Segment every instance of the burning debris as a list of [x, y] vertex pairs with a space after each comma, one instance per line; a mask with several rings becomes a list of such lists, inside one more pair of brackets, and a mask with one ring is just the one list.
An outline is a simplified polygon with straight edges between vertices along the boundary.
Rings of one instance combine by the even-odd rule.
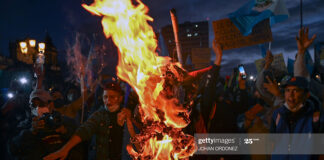
[[130, 155], [135, 159], [156, 159], [160, 160], [171, 159], [184, 159], [193, 155], [196, 149], [196, 145], [193, 136], [184, 134], [182, 131], [190, 122], [189, 116], [191, 111], [190, 106], [191, 103], [185, 103], [185, 97], [191, 97], [190, 93], [184, 96], [182, 86], [185, 82], [187, 75], [178, 63], [171, 63], [170, 58], [158, 56], [156, 52], [157, 44], [156, 38], [152, 28], [147, 22], [154, 20], [147, 15], [148, 9], [140, 0], [138, 0], [136, 6], [129, 0], [97, 0], [89, 6], [84, 4], [83, 7], [95, 15], [103, 17], [102, 22], [106, 39], [111, 37], [119, 50], [119, 59], [117, 69], [117, 73], [118, 77], [130, 84], [139, 97], [141, 118], [144, 125], [140, 133], [133, 138], [132, 142], [138, 146], [137, 151], [130, 145], [127, 148]]

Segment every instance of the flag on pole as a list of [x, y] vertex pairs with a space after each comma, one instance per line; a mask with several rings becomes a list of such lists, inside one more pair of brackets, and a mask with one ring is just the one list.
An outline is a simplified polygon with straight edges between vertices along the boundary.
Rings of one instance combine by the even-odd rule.
[[289, 17], [289, 13], [285, 5], [285, 4], [284, 0], [250, 0], [250, 1], [234, 12], [228, 15], [231, 20], [237, 27], [241, 32], [245, 36], [250, 34], [251, 33], [254, 26], [260, 22], [265, 19], [270, 18], [270, 25], [281, 22], [285, 20]]

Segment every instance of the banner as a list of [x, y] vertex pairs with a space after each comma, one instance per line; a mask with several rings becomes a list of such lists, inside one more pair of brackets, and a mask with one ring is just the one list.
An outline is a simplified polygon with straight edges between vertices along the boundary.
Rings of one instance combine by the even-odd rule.
[[243, 35], [235, 25], [228, 19], [221, 19], [223, 20], [214, 21], [213, 23], [213, 27], [216, 41], [223, 47], [223, 50], [233, 49], [234, 48], [238, 48], [260, 44], [272, 41], [272, 34], [268, 19], [265, 20], [261, 22], [254, 27], [252, 32], [251, 34], [247, 36], [243, 36]]

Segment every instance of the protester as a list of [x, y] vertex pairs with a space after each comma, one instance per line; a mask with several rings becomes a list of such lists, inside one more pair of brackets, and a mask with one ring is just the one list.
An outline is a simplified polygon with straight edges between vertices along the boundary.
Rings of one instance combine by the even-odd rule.
[[[271, 133], [323, 133], [322, 129], [321, 129], [324, 124], [323, 114], [309, 99], [310, 94], [309, 91], [308, 83], [306, 79], [302, 77], [292, 77], [284, 86], [285, 103], [281, 107], [274, 111], [272, 118], [271, 130], [270, 128]], [[300, 160], [305, 159], [311, 159], [312, 155], [272, 155], [272, 159], [298, 159]], [[307, 139], [303, 140], [307, 142]]]
[[265, 60], [265, 64], [263, 68], [258, 75], [255, 84], [257, 89], [260, 94], [262, 99], [272, 108], [272, 107], [276, 107], [275, 108], [283, 104], [283, 97], [280, 92], [278, 85], [276, 82], [275, 75], [274, 76], [271, 67], [271, 65], [273, 61], [273, 56], [271, 52], [268, 49]]
[[7, 149], [8, 143], [11, 139], [19, 134], [21, 130], [29, 128], [31, 126], [28, 126], [31, 120], [30, 108], [28, 106], [28, 96], [29, 95], [17, 93], [15, 97], [9, 100], [3, 105], [1, 106], [0, 117], [0, 134], [1, 132], [0, 143], [2, 144], [0, 148], [0, 155], [1, 155], [3, 159], [10, 159], [10, 154], [9, 154]]
[[[20, 159], [40, 159], [44, 156], [54, 151], [63, 145], [70, 137], [74, 131], [76, 127], [75, 123], [73, 120], [63, 116], [59, 112], [54, 111], [54, 107], [51, 96], [47, 91], [40, 89], [35, 89], [30, 95], [30, 102], [31, 112], [33, 116], [31, 127], [30, 129], [26, 129], [21, 131], [20, 135], [14, 138], [11, 142], [9, 147], [11, 153], [15, 158]], [[71, 159], [83, 159], [83, 154], [76, 149], [66, 158]]]
[[[239, 115], [240, 114], [245, 112], [248, 108], [248, 94], [246, 90], [246, 82], [242, 77], [241, 75], [238, 75], [239, 88], [235, 93], [228, 91], [219, 92], [213, 95], [206, 95], [214, 99], [212, 112], [210, 112], [210, 120], [211, 124], [209, 128], [209, 133], [238, 133], [239, 131], [237, 123], [237, 119]], [[214, 92], [217, 91], [214, 88]], [[220, 87], [223, 88], [222, 84]], [[232, 97], [234, 98], [229, 98]]]
[[311, 93], [314, 94], [324, 105], [324, 85], [320, 83], [313, 79], [311, 79], [310, 74], [307, 69], [306, 67], [305, 58], [305, 53], [309, 46], [312, 44], [316, 37], [316, 34], [314, 34], [310, 40], [308, 37], [308, 33], [309, 29], [307, 28], [303, 28], [299, 30], [299, 34], [296, 38], [298, 50], [298, 52], [296, 56], [296, 60], [294, 64], [294, 76], [298, 76], [306, 78], [310, 83], [308, 84], [310, 85], [309, 88]]
[[130, 116], [128, 109], [122, 107], [123, 96], [124, 94], [120, 86], [116, 83], [110, 83], [105, 86], [103, 94], [103, 99], [105, 106], [94, 113], [89, 117], [89, 119], [80, 126], [69, 141], [60, 149], [58, 151], [48, 155], [44, 158], [45, 160], [58, 159], [62, 159], [66, 158], [70, 150], [76, 145], [85, 140], [89, 140], [93, 135], [96, 135], [96, 159], [101, 159], [99, 160], [108, 159], [113, 160], [117, 159], [121, 159], [123, 134], [123, 127], [126, 117], [126, 116]]

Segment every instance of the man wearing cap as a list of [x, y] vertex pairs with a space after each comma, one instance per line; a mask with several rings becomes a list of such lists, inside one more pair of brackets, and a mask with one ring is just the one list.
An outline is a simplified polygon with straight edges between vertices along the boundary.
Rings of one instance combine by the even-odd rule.
[[[19, 135], [10, 142], [9, 149], [11, 153], [15, 158], [22, 159], [40, 159], [46, 155], [56, 150], [62, 146], [71, 136], [76, 128], [76, 124], [73, 120], [66, 117], [62, 116], [57, 112], [53, 110], [54, 106], [52, 100], [52, 98], [48, 92], [42, 89], [35, 89], [30, 95], [30, 101], [29, 99], [32, 115], [33, 116], [30, 129], [22, 130]], [[81, 158], [72, 156], [78, 156], [81, 154], [71, 154], [68, 158]], [[72, 152], [75, 153], [76, 149]]]
[[121, 159], [122, 147], [123, 124], [125, 123], [126, 115], [129, 120], [130, 114], [129, 109], [121, 108], [121, 106], [123, 99], [123, 91], [120, 86], [116, 83], [109, 83], [104, 87], [103, 98], [104, 106], [92, 114], [87, 121], [80, 126], [72, 137], [61, 149], [56, 152], [44, 157], [45, 160], [65, 159], [71, 149], [82, 141], [90, 140], [93, 135], [96, 135], [96, 159], [105, 160], [117, 160]]
[[[274, 111], [272, 118], [271, 126], [270, 131], [272, 133], [323, 133], [323, 116], [319, 106], [315, 106], [313, 102], [309, 98], [310, 94], [308, 86], [309, 85], [307, 79], [303, 77], [292, 77], [283, 85], [284, 89], [284, 96], [285, 100], [284, 105]], [[315, 157], [311, 155], [272, 155], [272, 159], [285, 159], [296, 159], [300, 160], [307, 159], [312, 159]], [[280, 143], [281, 145], [285, 143], [289, 145], [283, 149], [287, 149], [287, 152], [291, 151], [290, 147], [300, 147], [297, 145], [290, 145], [292, 144], [296, 144], [294, 140], [293, 135], [292, 138], [280, 139], [282, 140]], [[305, 143], [300, 143], [308, 140], [302, 139], [303, 140], [298, 139], [298, 144], [307, 144]], [[306, 149], [311, 147], [304, 146], [305, 150]], [[276, 147], [275, 150], [276, 153]]]

